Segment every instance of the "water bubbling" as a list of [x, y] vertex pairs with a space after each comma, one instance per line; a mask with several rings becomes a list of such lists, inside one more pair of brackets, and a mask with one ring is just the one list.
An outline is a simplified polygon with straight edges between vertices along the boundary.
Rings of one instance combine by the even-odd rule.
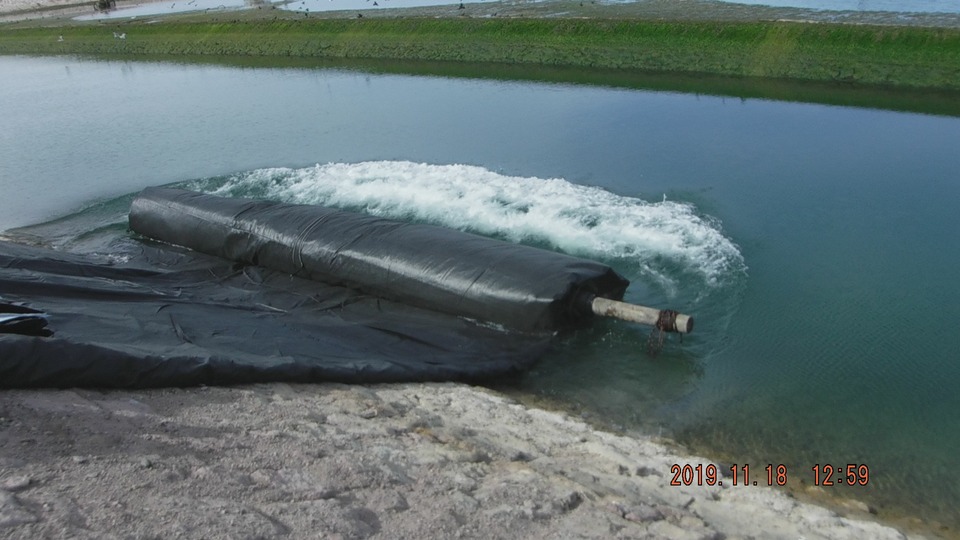
[[224, 196], [259, 197], [289, 202], [324, 205], [361, 210], [374, 215], [432, 223], [518, 242], [542, 244], [577, 256], [631, 264], [640, 275], [659, 284], [670, 297], [676, 292], [679, 275], [696, 280], [706, 290], [720, 288], [741, 278], [747, 269], [738, 247], [723, 234], [718, 221], [698, 214], [694, 205], [664, 199], [655, 203], [618, 195], [597, 187], [578, 185], [563, 179], [508, 176], [480, 167], [465, 165], [436, 165], [397, 161], [374, 161], [358, 163], [330, 163], [301, 169], [279, 168], [259, 169], [219, 179], [196, 182], [189, 187]]

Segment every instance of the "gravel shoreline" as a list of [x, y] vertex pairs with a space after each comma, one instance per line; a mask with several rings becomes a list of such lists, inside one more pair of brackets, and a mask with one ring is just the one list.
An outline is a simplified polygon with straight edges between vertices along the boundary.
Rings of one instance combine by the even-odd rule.
[[407, 384], [374, 386], [265, 384], [246, 387], [97, 392], [85, 390], [21, 390], [0, 392], [0, 538], [452, 538], [765, 538], [900, 539], [910, 537], [891, 527], [799, 502], [779, 490], [750, 486], [670, 486], [672, 464], [708, 465], [710, 460], [686, 455], [651, 439], [626, 437], [600, 431], [564, 414], [524, 406], [490, 391], [458, 384]]

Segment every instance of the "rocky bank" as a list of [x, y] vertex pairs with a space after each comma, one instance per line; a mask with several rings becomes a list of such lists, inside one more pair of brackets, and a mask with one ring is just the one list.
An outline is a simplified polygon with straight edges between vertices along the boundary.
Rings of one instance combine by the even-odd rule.
[[601, 431], [564, 414], [526, 407], [490, 391], [457, 384], [416, 384], [371, 386], [266, 384], [247, 387], [129, 391], [49, 390], [0, 392], [0, 538], [549, 538], [771, 538], [898, 539], [908, 537], [896, 529], [800, 502], [775, 489], [738, 486], [671, 487], [671, 464], [709, 464], [650, 439], [624, 437]]

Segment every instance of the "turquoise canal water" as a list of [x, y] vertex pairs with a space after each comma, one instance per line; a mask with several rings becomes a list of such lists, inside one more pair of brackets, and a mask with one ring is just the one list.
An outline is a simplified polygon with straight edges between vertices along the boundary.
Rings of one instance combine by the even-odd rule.
[[124, 219], [131, 194], [148, 185], [177, 184], [216, 193], [331, 205], [446, 225], [603, 260], [631, 279], [629, 300], [687, 311], [697, 317], [696, 331], [681, 342], [673, 338], [655, 359], [644, 352], [648, 334], [641, 328], [609, 321], [558, 339], [557, 348], [521, 380], [504, 383], [514, 391], [554, 399], [610, 426], [669, 435], [717, 458], [760, 470], [768, 464], [785, 464], [791, 482], [811, 486], [816, 464], [868, 466], [868, 486], [823, 488], [866, 501], [886, 518], [904, 512], [957, 529], [960, 395], [960, 288], [955, 281], [959, 265], [960, 117], [689, 93], [566, 84], [387, 74], [339, 68], [258, 68], [57, 58], [1, 57], [0, 62], [0, 230], [25, 226], [54, 245], [79, 251], [108, 251], [110, 238], [127, 234]]

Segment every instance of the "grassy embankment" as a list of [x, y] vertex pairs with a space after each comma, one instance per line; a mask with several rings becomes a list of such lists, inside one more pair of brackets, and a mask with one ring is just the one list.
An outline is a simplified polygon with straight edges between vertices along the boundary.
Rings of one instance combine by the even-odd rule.
[[[509, 63], [711, 74], [727, 76], [846, 82], [930, 89], [960, 90], [960, 29], [765, 22], [742, 23], [580, 19], [466, 19], [369, 18], [365, 19], [241, 20], [230, 22], [175, 22], [78, 25], [49, 28], [9, 28], [0, 32], [0, 54], [122, 54], [283, 56]], [[113, 31], [127, 33], [124, 40], [113, 38]]]

